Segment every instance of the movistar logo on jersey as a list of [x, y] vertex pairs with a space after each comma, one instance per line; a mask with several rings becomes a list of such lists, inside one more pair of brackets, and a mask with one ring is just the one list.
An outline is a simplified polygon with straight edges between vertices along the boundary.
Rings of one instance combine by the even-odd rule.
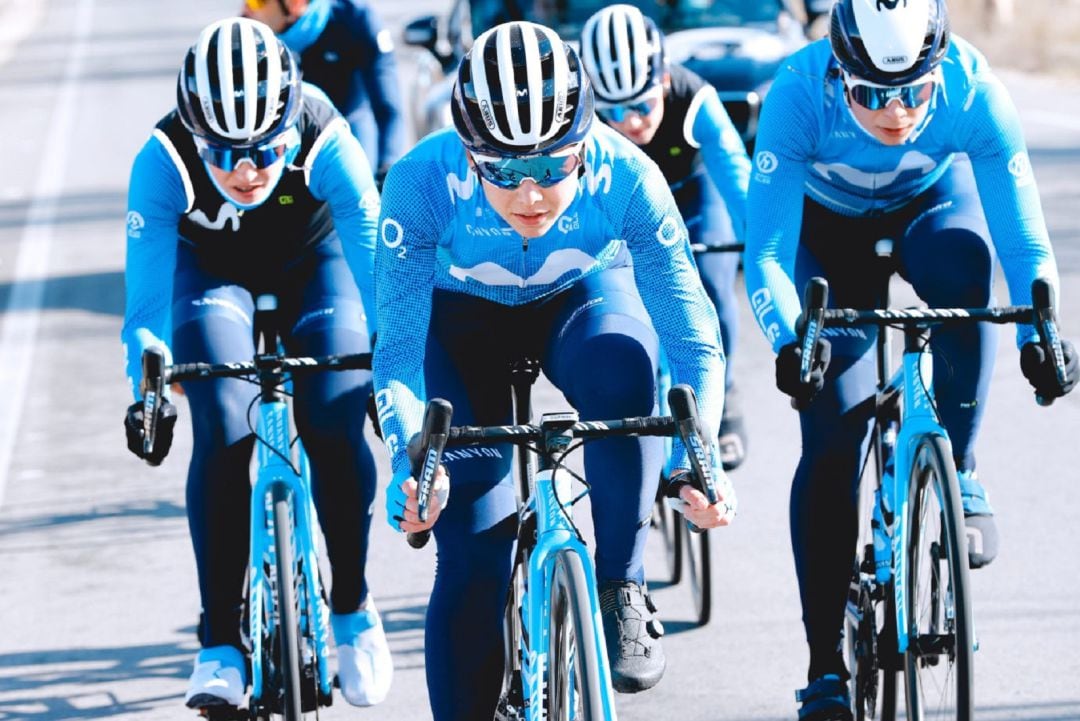
[[228, 224], [233, 232], [239, 231], [240, 227], [240, 211], [232, 204], [228, 202], [224, 202], [220, 207], [216, 216], [212, 222], [209, 218], [202, 210], [196, 210], [189, 214], [189, 218], [193, 223], [210, 230], [222, 230]]
[[129, 211], [126, 219], [127, 235], [131, 238], [141, 238], [141, 231], [145, 226], [145, 221], [142, 215], [136, 211]]

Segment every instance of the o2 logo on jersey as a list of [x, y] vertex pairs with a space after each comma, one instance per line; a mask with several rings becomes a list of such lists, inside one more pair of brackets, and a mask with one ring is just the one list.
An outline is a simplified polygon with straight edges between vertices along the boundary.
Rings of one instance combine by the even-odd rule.
[[1008, 166], [1008, 171], [1016, 180], [1017, 187], [1023, 187], [1032, 183], [1034, 181], [1029, 157], [1026, 152], [1021, 151], [1016, 153], [1009, 161]]
[[401, 258], [406, 258], [406, 249], [403, 245], [404, 232], [400, 223], [392, 218], [386, 218], [383, 222], [380, 229], [380, 236], [383, 243], [389, 250], [397, 250], [396, 257]]
[[564, 215], [560, 216], [557, 222], [558, 230], [564, 234], [566, 234], [580, 229], [581, 225], [579, 216], [575, 214], [571, 216]]
[[141, 231], [145, 226], [145, 221], [142, 215], [136, 211], [129, 211], [126, 218], [127, 237], [132, 238], [141, 238]]
[[680, 229], [678, 220], [671, 216], [665, 216], [656, 232], [656, 239], [664, 246], [670, 247], [683, 240], [684, 236]]

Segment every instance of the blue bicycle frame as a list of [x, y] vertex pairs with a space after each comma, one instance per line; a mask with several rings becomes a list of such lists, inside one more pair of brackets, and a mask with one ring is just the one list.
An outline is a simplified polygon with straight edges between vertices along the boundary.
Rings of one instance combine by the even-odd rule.
[[[569, 503], [570, 479], [566, 471], [557, 468], [552, 470], [541, 470], [535, 475], [532, 492], [521, 514], [521, 524], [526, 525], [530, 515], [535, 516], [537, 528], [536, 542], [527, 559], [521, 608], [523, 633], [519, 634], [526, 717], [527, 721], [541, 721], [545, 718], [544, 701], [544, 687], [552, 610], [549, 603], [555, 571], [555, 558], [560, 551], [569, 551], [581, 559], [588, 589], [596, 589], [595, 572], [588, 551], [572, 522], [572, 508]], [[616, 716], [610, 673], [606, 660], [605, 643], [598, 596], [594, 591], [587, 595], [594, 636], [589, 642], [601, 651], [602, 661], [596, 665], [601, 687], [604, 718], [614, 720]]]
[[[875, 497], [874, 516], [891, 542], [886, 555], [875, 545], [875, 562], [877, 581], [884, 584], [893, 579], [898, 652], [903, 654], [909, 645], [907, 590], [909, 579], [905, 551], [909, 544], [908, 511], [908, 480], [913, 467], [918, 443], [926, 435], [939, 436], [952, 448], [947, 433], [941, 424], [932, 396], [933, 356], [925, 344], [921, 348], [907, 347], [902, 357], [902, 365], [879, 393], [902, 393], [900, 428], [892, 447], [894, 472], [883, 474], [881, 486]], [[938, 501], [944, 506], [944, 499]]]
[[[329, 611], [322, 595], [313, 529], [314, 512], [308, 459], [299, 440], [294, 443], [288, 406], [283, 397], [259, 403], [259, 417], [256, 430], [258, 439], [258, 474], [252, 490], [249, 580], [249, 635], [252, 645], [252, 699], [254, 703], [265, 697], [262, 640], [272, 635], [280, 617], [275, 611], [274, 579], [269, 571], [276, 568], [274, 526], [271, 510], [275, 492], [285, 492], [290, 501], [293, 523], [292, 543], [293, 557], [304, 571], [298, 595], [300, 634], [302, 639], [313, 639], [315, 647], [304, 651], [311, 653], [316, 663], [318, 690], [321, 698], [331, 695], [332, 679], [329, 668]], [[295, 464], [291, 461], [295, 444]], [[301, 657], [301, 668], [306, 661]]]

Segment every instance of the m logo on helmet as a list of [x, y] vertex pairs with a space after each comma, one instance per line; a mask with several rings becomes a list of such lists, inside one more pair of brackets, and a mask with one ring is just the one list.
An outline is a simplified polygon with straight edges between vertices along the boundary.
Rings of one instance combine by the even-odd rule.
[[900, 3], [903, 2], [904, 7], [907, 7], [907, 0], [877, 0], [876, 7], [879, 11], [883, 9], [890, 10], [895, 10]]

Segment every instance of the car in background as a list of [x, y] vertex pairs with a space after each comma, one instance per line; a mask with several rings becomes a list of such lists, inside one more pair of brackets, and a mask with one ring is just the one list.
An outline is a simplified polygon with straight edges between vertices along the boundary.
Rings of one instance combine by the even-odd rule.
[[[685, 65], [714, 85], [735, 125], [751, 152], [762, 100], [782, 60], [807, 42], [803, 0], [670, 0], [666, 2], [629, 0], [654, 19], [665, 35], [669, 60]], [[450, 101], [454, 71], [476, 35], [497, 23], [522, 19], [544, 24], [556, 30], [563, 38], [576, 46], [586, 18], [611, 3], [593, 0], [454, 0], [449, 13], [441, 17], [428, 14], [409, 23], [404, 32], [403, 43], [426, 50], [418, 58], [418, 70], [410, 89], [411, 117], [417, 137], [451, 124]]]

